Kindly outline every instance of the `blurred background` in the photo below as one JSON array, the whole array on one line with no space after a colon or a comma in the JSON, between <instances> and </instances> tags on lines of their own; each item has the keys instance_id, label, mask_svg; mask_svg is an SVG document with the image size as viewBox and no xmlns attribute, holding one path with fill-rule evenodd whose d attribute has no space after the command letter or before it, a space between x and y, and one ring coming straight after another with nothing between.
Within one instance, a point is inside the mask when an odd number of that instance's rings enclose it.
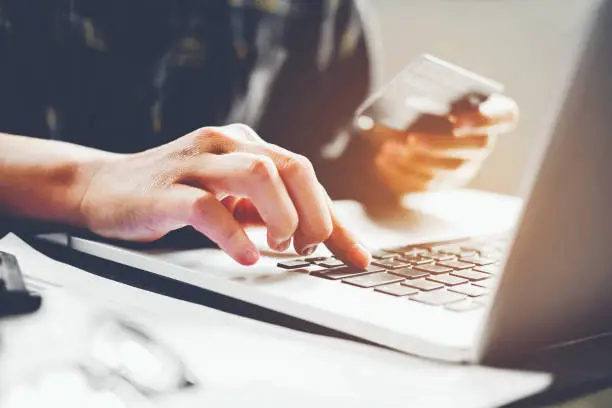
<instances>
[{"instance_id":1,"label":"blurred background","mask_svg":"<svg viewBox=\"0 0 612 408\"><path fill-rule=\"evenodd\" d=\"M508 94L516 99L521 109L521 122L516 131L500 139L494 152L471 187L502 193L516 195L520 193L520 184L531 148L537 139L545 136L546 117L559 99L559 93L576 63L575 52L593 8L600 4L602 0L370 0L371 7L375 10L383 48L383 80L390 80L416 54L427 52L502 82Z\"/></svg>"}]
</instances>

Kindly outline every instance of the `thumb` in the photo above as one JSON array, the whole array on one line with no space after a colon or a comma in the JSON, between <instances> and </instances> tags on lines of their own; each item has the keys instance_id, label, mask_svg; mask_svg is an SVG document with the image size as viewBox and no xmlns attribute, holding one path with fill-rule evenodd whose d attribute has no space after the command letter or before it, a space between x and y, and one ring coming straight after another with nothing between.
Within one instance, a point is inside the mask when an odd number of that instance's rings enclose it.
<instances>
[{"instance_id":1,"label":"thumb","mask_svg":"<svg viewBox=\"0 0 612 408\"><path fill-rule=\"evenodd\" d=\"M226 207L211 193L192 187L181 185L177 185L167 191L163 200L161 199L166 207L166 214L178 224L189 225L216 243L220 248L237 261L244 265L254 264L259 258L259 252L242 227Z\"/></svg>"}]
</instances>

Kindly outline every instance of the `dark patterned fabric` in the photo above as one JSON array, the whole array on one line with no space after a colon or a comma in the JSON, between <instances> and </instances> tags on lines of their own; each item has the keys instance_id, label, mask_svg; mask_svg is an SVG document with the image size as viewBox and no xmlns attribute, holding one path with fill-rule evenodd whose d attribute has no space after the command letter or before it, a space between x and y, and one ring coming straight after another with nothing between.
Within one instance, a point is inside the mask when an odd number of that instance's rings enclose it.
<instances>
[{"instance_id":1,"label":"dark patterned fabric","mask_svg":"<svg viewBox=\"0 0 612 408\"><path fill-rule=\"evenodd\" d=\"M164 143L202 126L242 122L251 125L268 141L306 155L313 161L320 177L334 198L363 198L365 194L379 196L385 193L369 172L368 147L352 138L350 143L334 140L368 92L370 84L370 64L360 16L351 0L0 0L0 131L68 141L117 152L134 152ZM325 148L338 151L326 157Z\"/></svg>"}]
</instances>

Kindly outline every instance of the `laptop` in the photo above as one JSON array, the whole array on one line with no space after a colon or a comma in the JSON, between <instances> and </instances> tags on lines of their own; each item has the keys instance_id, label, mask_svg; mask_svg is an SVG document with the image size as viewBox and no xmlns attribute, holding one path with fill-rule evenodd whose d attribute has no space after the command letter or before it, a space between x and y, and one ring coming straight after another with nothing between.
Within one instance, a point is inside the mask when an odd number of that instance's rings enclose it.
<instances>
[{"instance_id":1,"label":"laptop","mask_svg":"<svg viewBox=\"0 0 612 408\"><path fill-rule=\"evenodd\" d=\"M375 259L367 271L353 269L328 256L265 258L255 269L243 269L216 249L195 249L176 251L125 246L67 234L42 237L83 252L140 269L147 273L162 275L324 326L400 351L429 358L462 363L502 363L533 351L603 334L612 330L612 215L611 159L612 145L612 78L612 2L605 1L593 16L576 60L577 66L567 88L558 90L563 94L558 109L551 108L548 136L534 155L527 182L529 189L522 212L516 224L507 232L490 236L468 236L453 240L419 241L412 236L373 248Z\"/></svg>"}]
</instances>

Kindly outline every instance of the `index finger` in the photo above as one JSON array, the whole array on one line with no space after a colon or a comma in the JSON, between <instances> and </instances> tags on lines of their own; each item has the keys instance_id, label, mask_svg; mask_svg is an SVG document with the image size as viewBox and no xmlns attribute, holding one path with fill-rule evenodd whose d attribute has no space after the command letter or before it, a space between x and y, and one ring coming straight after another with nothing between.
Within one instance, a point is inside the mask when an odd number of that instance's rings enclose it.
<instances>
[{"instance_id":1,"label":"index finger","mask_svg":"<svg viewBox=\"0 0 612 408\"><path fill-rule=\"evenodd\" d=\"M350 265L365 269L371 263L371 255L369 251L359 243L352 233L343 225L334 213L332 200L322 186L320 187L327 202L331 216L332 224L332 232L330 236L324 243L329 250L339 259Z\"/></svg>"},{"instance_id":2,"label":"index finger","mask_svg":"<svg viewBox=\"0 0 612 408\"><path fill-rule=\"evenodd\" d=\"M350 265L365 269L369 264L371 260L371 255L337 219L332 216L333 230L332 234L325 243L326 247L339 259Z\"/></svg>"}]
</instances>

